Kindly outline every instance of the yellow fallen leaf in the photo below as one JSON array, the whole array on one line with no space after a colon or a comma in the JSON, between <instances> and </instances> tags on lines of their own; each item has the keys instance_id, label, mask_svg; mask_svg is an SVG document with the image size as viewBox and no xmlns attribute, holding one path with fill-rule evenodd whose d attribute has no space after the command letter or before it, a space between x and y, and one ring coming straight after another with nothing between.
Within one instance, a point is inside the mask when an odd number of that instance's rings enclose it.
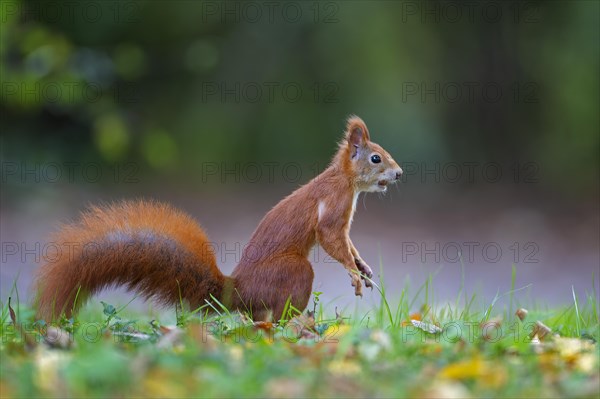
<instances>
[{"instance_id":1,"label":"yellow fallen leaf","mask_svg":"<svg viewBox=\"0 0 600 399\"><path fill-rule=\"evenodd\" d=\"M340 376L353 376L361 372L361 366L357 362L349 360L333 360L328 366L328 370L333 374Z\"/></svg>"},{"instance_id":2,"label":"yellow fallen leaf","mask_svg":"<svg viewBox=\"0 0 600 399\"><path fill-rule=\"evenodd\" d=\"M598 361L598 357L591 353L586 353L579 356L574 363L574 367L578 370L585 373L597 373L599 368Z\"/></svg>"},{"instance_id":3,"label":"yellow fallen leaf","mask_svg":"<svg viewBox=\"0 0 600 399\"><path fill-rule=\"evenodd\" d=\"M589 372L594 369L596 369L596 362L597 358L593 353L596 346L589 341L576 338L569 338L556 336L554 337L553 348L564 361L572 367L584 372Z\"/></svg>"},{"instance_id":4,"label":"yellow fallen leaf","mask_svg":"<svg viewBox=\"0 0 600 399\"><path fill-rule=\"evenodd\" d=\"M576 355L585 352L593 351L595 347L590 341L580 339L576 338L571 338L556 336L554 339L554 347L561 356L566 357Z\"/></svg>"},{"instance_id":5,"label":"yellow fallen leaf","mask_svg":"<svg viewBox=\"0 0 600 399\"><path fill-rule=\"evenodd\" d=\"M440 372L440 377L444 378L460 380L470 378L475 378L479 377L486 372L488 372L484 369L488 366L478 357L473 357L475 358L454 363L447 366Z\"/></svg>"},{"instance_id":6,"label":"yellow fallen leaf","mask_svg":"<svg viewBox=\"0 0 600 399\"><path fill-rule=\"evenodd\" d=\"M322 337L326 342L331 342L335 340L336 342L342 337L352 330L349 325L343 324L338 325L336 324L332 324L323 332Z\"/></svg>"},{"instance_id":7,"label":"yellow fallen leaf","mask_svg":"<svg viewBox=\"0 0 600 399\"><path fill-rule=\"evenodd\" d=\"M464 380L471 379L483 382L484 384L497 387L503 384L506 379L506 373L505 369L498 366L492 367L489 362L482 360L478 355L470 359L454 363L447 366L439 373L439 377L454 380Z\"/></svg>"}]
</instances>

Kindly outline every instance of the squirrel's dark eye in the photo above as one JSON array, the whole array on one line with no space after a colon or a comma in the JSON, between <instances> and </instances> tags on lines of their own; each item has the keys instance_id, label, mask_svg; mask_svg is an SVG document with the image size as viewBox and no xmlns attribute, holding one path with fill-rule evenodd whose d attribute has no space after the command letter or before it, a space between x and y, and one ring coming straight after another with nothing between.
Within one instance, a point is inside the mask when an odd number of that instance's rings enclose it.
<instances>
[{"instance_id":1,"label":"squirrel's dark eye","mask_svg":"<svg viewBox=\"0 0 600 399\"><path fill-rule=\"evenodd\" d=\"M381 162L381 157L378 155L372 155L371 158L370 157L372 163L377 164Z\"/></svg>"}]
</instances>

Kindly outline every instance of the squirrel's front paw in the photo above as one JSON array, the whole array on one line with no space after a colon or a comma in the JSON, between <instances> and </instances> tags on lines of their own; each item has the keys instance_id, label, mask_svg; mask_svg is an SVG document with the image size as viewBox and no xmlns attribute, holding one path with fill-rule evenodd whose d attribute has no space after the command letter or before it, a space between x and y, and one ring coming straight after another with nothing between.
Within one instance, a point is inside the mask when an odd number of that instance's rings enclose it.
<instances>
[{"instance_id":1,"label":"squirrel's front paw","mask_svg":"<svg viewBox=\"0 0 600 399\"><path fill-rule=\"evenodd\" d=\"M350 273L350 274L352 281L352 285L355 289L355 296L361 296L362 298L362 283L361 278L358 274L352 273Z\"/></svg>"},{"instance_id":2,"label":"squirrel's front paw","mask_svg":"<svg viewBox=\"0 0 600 399\"><path fill-rule=\"evenodd\" d=\"M372 269L362 260L358 258L355 258L355 263L358 269L362 274L364 276L360 276L365 280L365 286L372 289L373 287L372 282L369 280L372 278L373 274Z\"/></svg>"}]
</instances>

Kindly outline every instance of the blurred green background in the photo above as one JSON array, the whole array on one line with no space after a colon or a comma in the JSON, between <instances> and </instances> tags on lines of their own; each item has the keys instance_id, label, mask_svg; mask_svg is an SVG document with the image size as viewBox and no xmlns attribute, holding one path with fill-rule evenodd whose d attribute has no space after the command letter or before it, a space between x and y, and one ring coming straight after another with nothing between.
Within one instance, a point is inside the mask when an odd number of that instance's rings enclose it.
<instances>
[{"instance_id":1,"label":"blurred green background","mask_svg":"<svg viewBox=\"0 0 600 399\"><path fill-rule=\"evenodd\" d=\"M361 116L370 127L374 140L384 145L400 162L496 162L502 165L534 162L540 190L548 189L566 196L597 196L599 133L599 3L594 1L514 2L410 2L395 1L295 2L111 1L47 2L1 0L1 56L3 161L25 162L98 162L108 165L134 161L144 176L165 175L183 183L193 181L205 162L271 162L298 161L306 165L327 162L342 131L344 119L353 112Z\"/></svg>"},{"instance_id":2,"label":"blurred green background","mask_svg":"<svg viewBox=\"0 0 600 399\"><path fill-rule=\"evenodd\" d=\"M360 196L351 237L373 269L385 268L388 292L400 293L406 277L418 286L437 274L436 300L454 299L460 286L469 292L480 292L484 301L512 288L512 264L518 269L515 287L530 287L518 296L550 303L570 303L574 288L581 296L599 280L599 77L600 3L596 1L503 2L314 1L12 1L0 0L1 148L0 231L3 245L0 296L7 297L14 286L26 293L57 223L73 219L89 203L140 197L169 201L198 219L219 246L218 264L230 274L245 243L264 214L284 196L322 170L329 161L350 114L360 115L370 128L372 138L389 151L405 170L405 178L384 196ZM323 300L338 305L379 303L377 292L357 302L339 267L317 247L314 251L315 290L324 291ZM443 250L457 247L464 256L457 262ZM498 259L487 255L490 247L502 250ZM467 243L478 244L471 260ZM409 255L406 245L420 249Z\"/></svg>"}]
</instances>

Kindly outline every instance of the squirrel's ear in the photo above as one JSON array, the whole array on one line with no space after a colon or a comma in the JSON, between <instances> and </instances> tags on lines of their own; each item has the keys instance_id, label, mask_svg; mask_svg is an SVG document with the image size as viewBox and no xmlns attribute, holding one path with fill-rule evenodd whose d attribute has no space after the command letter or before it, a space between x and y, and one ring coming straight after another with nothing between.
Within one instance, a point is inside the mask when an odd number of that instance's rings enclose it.
<instances>
[{"instance_id":1,"label":"squirrel's ear","mask_svg":"<svg viewBox=\"0 0 600 399\"><path fill-rule=\"evenodd\" d=\"M346 131L346 136L348 143L356 148L363 145L370 140L370 136L367 128L365 124L362 119L356 116L350 116L347 122Z\"/></svg>"}]
</instances>

